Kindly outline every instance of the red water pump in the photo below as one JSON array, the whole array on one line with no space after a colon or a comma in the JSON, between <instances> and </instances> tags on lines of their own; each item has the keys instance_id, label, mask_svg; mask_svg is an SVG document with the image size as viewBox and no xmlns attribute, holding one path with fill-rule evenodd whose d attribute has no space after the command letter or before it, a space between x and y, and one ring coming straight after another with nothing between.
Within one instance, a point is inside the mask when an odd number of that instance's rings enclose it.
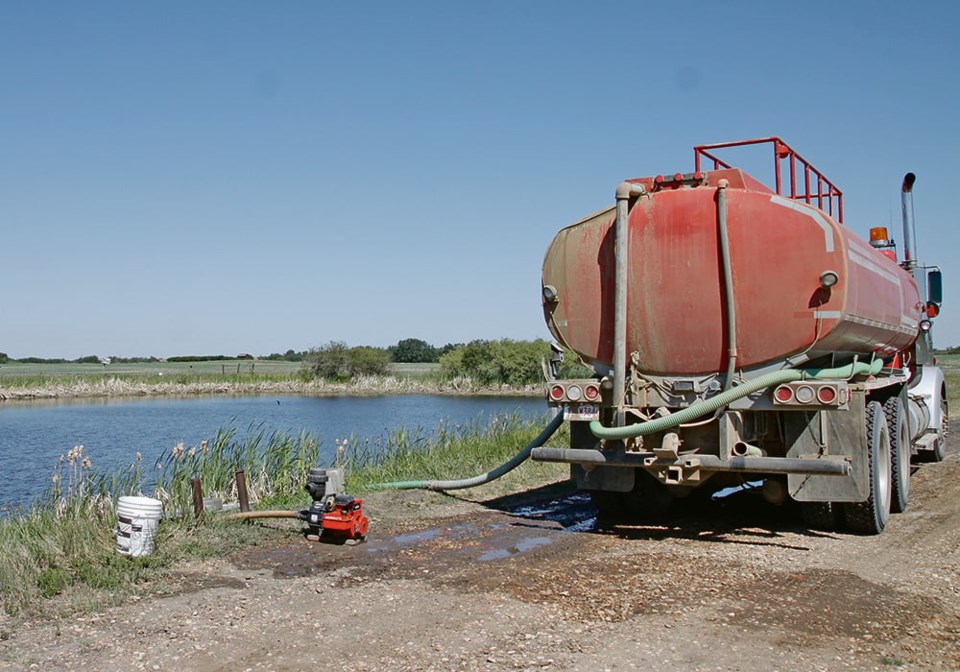
<instances>
[{"instance_id":1,"label":"red water pump","mask_svg":"<svg viewBox=\"0 0 960 672\"><path fill-rule=\"evenodd\" d=\"M321 536L328 537L351 539L364 539L368 530L369 522L362 509L362 500L346 495L337 495L333 501L331 510L323 514L321 520Z\"/></svg>"},{"instance_id":2,"label":"red water pump","mask_svg":"<svg viewBox=\"0 0 960 672\"><path fill-rule=\"evenodd\" d=\"M311 470L305 487L313 499L310 509L300 512L299 517L306 522L309 528L307 536L325 540L364 540L369 527L369 521L363 513L363 500L343 494L344 482L343 470L318 468Z\"/></svg>"}]
</instances>

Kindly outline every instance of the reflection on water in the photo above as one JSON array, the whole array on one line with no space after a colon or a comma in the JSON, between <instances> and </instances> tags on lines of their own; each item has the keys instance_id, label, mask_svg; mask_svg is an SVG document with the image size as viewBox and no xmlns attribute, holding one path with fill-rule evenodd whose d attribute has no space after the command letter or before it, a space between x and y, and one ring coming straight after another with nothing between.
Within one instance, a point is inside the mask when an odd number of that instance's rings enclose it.
<instances>
[{"instance_id":1,"label":"reflection on water","mask_svg":"<svg viewBox=\"0 0 960 672\"><path fill-rule=\"evenodd\" d=\"M547 410L542 399L509 397L459 397L416 395L362 397L304 397L294 396L198 397L150 399L99 399L50 402L3 402L0 406L0 508L24 503L44 490L61 455L80 444L96 470L105 471L131 462L139 451L145 465L153 465L162 452L182 441L188 447L212 438L220 427L234 426L241 437L251 430L310 432L320 438L322 460L330 457L336 440L354 435L365 439L384 435L399 427L430 433L444 420L454 425L486 421L493 414L518 412L534 418Z\"/></svg>"}]
</instances>

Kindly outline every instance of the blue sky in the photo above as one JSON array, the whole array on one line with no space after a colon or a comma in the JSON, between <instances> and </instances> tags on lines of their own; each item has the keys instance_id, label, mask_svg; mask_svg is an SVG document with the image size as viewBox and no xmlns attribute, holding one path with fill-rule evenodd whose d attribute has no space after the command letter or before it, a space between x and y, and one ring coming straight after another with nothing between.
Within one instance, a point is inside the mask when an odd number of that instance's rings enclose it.
<instances>
[{"instance_id":1,"label":"blue sky","mask_svg":"<svg viewBox=\"0 0 960 672\"><path fill-rule=\"evenodd\" d=\"M960 2L927 2L917 12L900 2L454 2L228 2L138 3L11 2L0 5L0 219L2 230L0 349L14 357L266 353L315 346L333 340L385 346L413 336L438 345L480 338L548 338L539 304L539 277L544 251L557 230L609 202L623 178L692 169L692 145L779 134L844 190L847 225L864 236L871 225L891 225L899 241L899 185L905 171L917 172L916 205L920 257L944 268L946 300L934 334L940 346L960 344L960 272L950 262L960 248L953 167L959 152Z\"/></svg>"}]
</instances>

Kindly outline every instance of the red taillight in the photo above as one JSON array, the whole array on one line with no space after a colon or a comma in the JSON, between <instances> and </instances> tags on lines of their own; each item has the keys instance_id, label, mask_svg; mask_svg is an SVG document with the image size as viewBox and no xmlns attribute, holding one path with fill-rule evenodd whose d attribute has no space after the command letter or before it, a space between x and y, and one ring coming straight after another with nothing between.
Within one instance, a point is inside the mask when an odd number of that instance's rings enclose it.
<instances>
[{"instance_id":1,"label":"red taillight","mask_svg":"<svg viewBox=\"0 0 960 672\"><path fill-rule=\"evenodd\" d=\"M593 401L597 400L600 396L600 390L598 386L594 385L587 385L584 390L584 397L589 401Z\"/></svg>"},{"instance_id":2,"label":"red taillight","mask_svg":"<svg viewBox=\"0 0 960 672\"><path fill-rule=\"evenodd\" d=\"M550 398L555 401L559 401L563 399L565 395L565 391L563 386L559 385L552 385L549 392Z\"/></svg>"},{"instance_id":3,"label":"red taillight","mask_svg":"<svg viewBox=\"0 0 960 672\"><path fill-rule=\"evenodd\" d=\"M792 388L785 386L780 386L775 390L774 394L776 402L785 403L789 403L793 398L793 392Z\"/></svg>"},{"instance_id":4,"label":"red taillight","mask_svg":"<svg viewBox=\"0 0 960 672\"><path fill-rule=\"evenodd\" d=\"M821 386L817 391L817 399L824 404L833 404L837 398L837 392L832 386Z\"/></svg>"}]
</instances>

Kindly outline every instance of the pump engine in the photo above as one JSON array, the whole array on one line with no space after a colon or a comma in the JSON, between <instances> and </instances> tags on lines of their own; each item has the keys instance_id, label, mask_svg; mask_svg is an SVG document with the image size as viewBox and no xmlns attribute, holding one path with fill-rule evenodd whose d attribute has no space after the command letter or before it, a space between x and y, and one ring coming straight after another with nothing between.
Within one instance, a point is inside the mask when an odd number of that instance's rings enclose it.
<instances>
[{"instance_id":1,"label":"pump engine","mask_svg":"<svg viewBox=\"0 0 960 672\"><path fill-rule=\"evenodd\" d=\"M299 517L308 524L307 534L318 539L364 540L369 527L369 521L363 513L363 500L344 494L344 475L342 469L332 469L316 468L309 473L305 487L313 500L309 509L300 512Z\"/></svg>"}]
</instances>

